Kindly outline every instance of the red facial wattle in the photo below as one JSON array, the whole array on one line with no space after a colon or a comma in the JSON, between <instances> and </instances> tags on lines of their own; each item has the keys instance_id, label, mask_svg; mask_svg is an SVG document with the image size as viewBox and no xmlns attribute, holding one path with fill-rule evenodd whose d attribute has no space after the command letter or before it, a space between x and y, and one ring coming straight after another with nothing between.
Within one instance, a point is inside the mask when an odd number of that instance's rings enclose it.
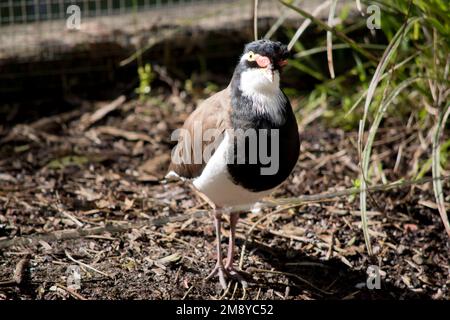
<instances>
[{"instance_id":1,"label":"red facial wattle","mask_svg":"<svg viewBox=\"0 0 450 320\"><path fill-rule=\"evenodd\" d=\"M270 59L268 57L264 56L258 56L256 59L256 61L259 67L264 68L265 68L270 65Z\"/></svg>"}]
</instances>

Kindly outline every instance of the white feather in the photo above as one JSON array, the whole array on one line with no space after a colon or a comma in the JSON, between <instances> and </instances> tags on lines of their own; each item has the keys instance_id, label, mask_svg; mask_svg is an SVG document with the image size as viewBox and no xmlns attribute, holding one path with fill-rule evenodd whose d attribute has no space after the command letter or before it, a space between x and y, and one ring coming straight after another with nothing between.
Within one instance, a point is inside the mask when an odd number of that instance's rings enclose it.
<instances>
[{"instance_id":1,"label":"white feather","mask_svg":"<svg viewBox=\"0 0 450 320\"><path fill-rule=\"evenodd\" d=\"M273 73L273 81L269 80L268 72L273 72L265 68L251 68L241 73L240 84L240 88L244 96L249 97L254 103L256 113L269 115L276 124L280 124L284 122L283 107L286 102L285 97L279 87L280 79L279 72L275 70Z\"/></svg>"},{"instance_id":2,"label":"white feather","mask_svg":"<svg viewBox=\"0 0 450 320\"><path fill-rule=\"evenodd\" d=\"M230 138L228 132L226 132L223 140L208 162L200 176L193 181L193 185L201 192L205 195L215 204L222 207L231 207L252 205L257 201L271 193L275 189L272 189L260 192L253 192L246 189L241 186L234 183L228 171L227 166L228 152L230 144Z\"/></svg>"}]
</instances>

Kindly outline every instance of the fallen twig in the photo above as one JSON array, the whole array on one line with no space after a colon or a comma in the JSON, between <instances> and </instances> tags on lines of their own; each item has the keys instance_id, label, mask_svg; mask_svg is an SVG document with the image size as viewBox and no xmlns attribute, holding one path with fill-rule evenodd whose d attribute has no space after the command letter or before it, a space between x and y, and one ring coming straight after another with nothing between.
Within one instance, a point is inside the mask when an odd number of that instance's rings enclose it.
<instances>
[{"instance_id":1,"label":"fallen twig","mask_svg":"<svg viewBox=\"0 0 450 320\"><path fill-rule=\"evenodd\" d=\"M193 288L195 286L191 285L185 293L181 299L181 300L185 300L188 295Z\"/></svg>"},{"instance_id":2,"label":"fallen twig","mask_svg":"<svg viewBox=\"0 0 450 320\"><path fill-rule=\"evenodd\" d=\"M13 275L12 280L9 280L0 282L0 287L4 287L19 286L22 282L26 268L28 264L30 257L31 256L27 255L19 261L16 266Z\"/></svg>"},{"instance_id":3,"label":"fallen twig","mask_svg":"<svg viewBox=\"0 0 450 320\"><path fill-rule=\"evenodd\" d=\"M265 200L258 203L258 208L262 209L285 205L292 205L294 206L314 202L323 202L323 201L341 197L359 194L362 190L359 188L350 188L334 192L328 192L311 195L304 195L297 197L270 199ZM381 184L361 189L367 192L386 191L397 188L423 184L437 180L433 178L422 178L424 179L410 180L401 180L387 184ZM254 205L247 205L243 206L239 206L227 209L227 213L236 212L248 211L252 209ZM445 176L438 179L442 181L449 180L450 176Z\"/></svg>"},{"instance_id":4,"label":"fallen twig","mask_svg":"<svg viewBox=\"0 0 450 320\"><path fill-rule=\"evenodd\" d=\"M254 4L253 19L253 23L254 39L255 41L258 40L258 0L254 0Z\"/></svg>"},{"instance_id":5,"label":"fallen twig","mask_svg":"<svg viewBox=\"0 0 450 320\"><path fill-rule=\"evenodd\" d=\"M172 222L181 222L193 218L200 218L208 216L208 210L199 210L193 213L183 214L173 217L163 217L140 223L133 224L129 223L125 224L109 224L103 227L98 227L86 229L76 229L57 231L45 234L41 234L2 240L0 242L0 250L12 246L22 245L31 246L36 245L42 240L48 242L63 240L76 239L92 235L99 235L107 232L112 234L140 228L147 226L162 226ZM351 188L339 191L323 193L314 195L305 195L297 197L268 200L258 204L261 209L285 205L293 207L313 202L318 202L340 197L358 194L361 190L358 188ZM432 178L424 178L418 180L400 181L382 185L377 185L367 188L367 191L385 191L397 188L405 187L422 184L436 180ZM242 211L248 211L252 207L240 207L232 208L229 212ZM442 181L449 180L450 176L445 176L440 179Z\"/></svg>"},{"instance_id":6,"label":"fallen twig","mask_svg":"<svg viewBox=\"0 0 450 320\"><path fill-rule=\"evenodd\" d=\"M102 127L95 128L94 131L98 133L114 136L120 137L130 141L135 141L140 140L145 141L151 143L155 143L154 139L152 139L149 135L142 133L124 130L110 126L100 126Z\"/></svg>"},{"instance_id":7,"label":"fallen twig","mask_svg":"<svg viewBox=\"0 0 450 320\"><path fill-rule=\"evenodd\" d=\"M66 123L71 120L73 119L81 116L85 110L83 110L83 106L79 108L63 113L55 115L48 117L42 118L30 124L30 126L34 129L41 130L45 130L50 126L53 124L57 124L57 123L61 124Z\"/></svg>"},{"instance_id":8,"label":"fallen twig","mask_svg":"<svg viewBox=\"0 0 450 320\"><path fill-rule=\"evenodd\" d=\"M208 215L207 211L200 211L200 210L194 213L182 215L174 217L169 217L157 218L146 222L133 224L129 223L125 224L108 224L103 227L99 227L80 229L73 229L57 231L44 234L39 234L30 236L18 237L10 239L0 240L0 249L8 248L8 247L21 245L32 246L39 244L40 241L50 242L64 240L76 239L98 234L109 233L113 234L116 233L125 232L132 229L138 229L147 226L162 226L172 222L181 222L196 216L199 218Z\"/></svg>"},{"instance_id":9,"label":"fallen twig","mask_svg":"<svg viewBox=\"0 0 450 320\"><path fill-rule=\"evenodd\" d=\"M68 259L84 267L100 274L107 277L111 278L111 276L91 266L73 258L66 249L65 252L65 253Z\"/></svg>"},{"instance_id":10,"label":"fallen twig","mask_svg":"<svg viewBox=\"0 0 450 320\"><path fill-rule=\"evenodd\" d=\"M71 289L60 284L56 283L56 286L70 294L70 295L76 299L81 300L89 300L80 294Z\"/></svg>"},{"instance_id":11,"label":"fallen twig","mask_svg":"<svg viewBox=\"0 0 450 320\"><path fill-rule=\"evenodd\" d=\"M126 101L126 97L123 95L121 95L110 103L100 108L93 113L82 117L81 120L81 126L82 130L86 129L96 122L100 120L104 117L109 113L115 110L120 106Z\"/></svg>"}]
</instances>

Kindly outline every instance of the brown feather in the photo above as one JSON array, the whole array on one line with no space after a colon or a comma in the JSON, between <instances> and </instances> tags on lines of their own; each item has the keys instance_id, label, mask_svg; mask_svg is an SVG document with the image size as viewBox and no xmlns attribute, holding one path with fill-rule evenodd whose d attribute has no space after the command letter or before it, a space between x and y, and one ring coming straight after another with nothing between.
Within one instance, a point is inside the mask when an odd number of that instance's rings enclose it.
<instances>
[{"instance_id":1,"label":"brown feather","mask_svg":"<svg viewBox=\"0 0 450 320\"><path fill-rule=\"evenodd\" d=\"M231 109L231 90L229 87L215 94L200 104L194 112L192 112L185 122L180 133L177 144L174 149L172 155L179 155L179 159L175 164L173 156L168 170L174 172L183 178L194 178L200 176L207 162L203 157L203 150L212 144L217 148L222 140L225 130L231 127L230 117ZM200 163L194 163L195 158L194 151L195 141L194 126L197 124L203 134L209 129L218 129L218 134L215 139L210 139L213 141L203 141L199 145L201 148L201 156ZM183 160L185 156L189 163ZM186 155L187 151L191 154Z\"/></svg>"}]
</instances>

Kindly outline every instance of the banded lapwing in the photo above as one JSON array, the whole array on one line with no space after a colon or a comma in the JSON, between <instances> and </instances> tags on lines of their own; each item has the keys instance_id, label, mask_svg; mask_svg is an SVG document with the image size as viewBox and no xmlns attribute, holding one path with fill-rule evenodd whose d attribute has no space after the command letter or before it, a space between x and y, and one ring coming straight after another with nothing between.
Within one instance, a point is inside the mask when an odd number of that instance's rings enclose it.
<instances>
[{"instance_id":1,"label":"banded lapwing","mask_svg":"<svg viewBox=\"0 0 450 320\"><path fill-rule=\"evenodd\" d=\"M234 71L231 81L227 88L215 94L201 103L187 119L177 134L178 143L172 151L172 161L166 178L182 178L190 181L198 192L213 206L213 214L217 240L217 264L207 279L218 274L220 283L224 289L227 285L225 278L233 277L243 280L233 267L236 223L238 222L240 210L249 207L268 195L288 177L297 162L300 144L297 123L288 98L280 88L280 72L287 62L288 52L285 46L280 43L267 40L259 40L247 44ZM230 233L227 258L224 264L221 251L221 222L223 214L230 214Z\"/></svg>"}]
</instances>

